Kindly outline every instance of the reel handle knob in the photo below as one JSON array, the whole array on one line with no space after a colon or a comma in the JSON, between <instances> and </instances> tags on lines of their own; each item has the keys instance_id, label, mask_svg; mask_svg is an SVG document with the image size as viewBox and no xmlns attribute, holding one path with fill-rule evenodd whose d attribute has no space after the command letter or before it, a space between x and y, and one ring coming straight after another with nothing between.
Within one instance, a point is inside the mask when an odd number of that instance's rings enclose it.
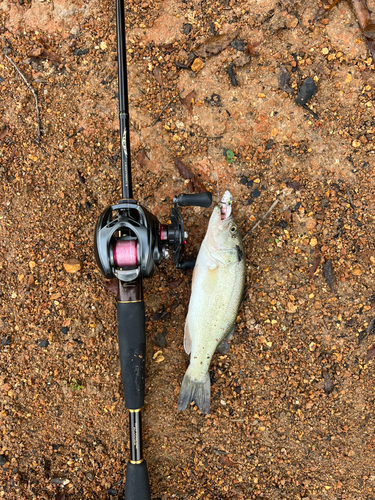
<instances>
[{"instance_id":1,"label":"reel handle knob","mask_svg":"<svg viewBox=\"0 0 375 500\"><path fill-rule=\"evenodd\" d=\"M203 193L189 194L181 194L174 198L174 203L182 207L193 206L205 207L206 208L210 207L212 203L212 194L209 192L201 192Z\"/></svg>"},{"instance_id":2,"label":"reel handle knob","mask_svg":"<svg viewBox=\"0 0 375 500\"><path fill-rule=\"evenodd\" d=\"M194 269L196 261L196 259L186 259L179 262L176 267L181 270L183 271L190 270Z\"/></svg>"}]
</instances>

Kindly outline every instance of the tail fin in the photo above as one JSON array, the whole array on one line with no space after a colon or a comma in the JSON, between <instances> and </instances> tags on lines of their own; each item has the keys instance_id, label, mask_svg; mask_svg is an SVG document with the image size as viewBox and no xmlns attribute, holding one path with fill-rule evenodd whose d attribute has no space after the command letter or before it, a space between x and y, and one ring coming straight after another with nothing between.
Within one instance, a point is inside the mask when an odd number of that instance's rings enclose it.
<instances>
[{"instance_id":1,"label":"tail fin","mask_svg":"<svg viewBox=\"0 0 375 500\"><path fill-rule=\"evenodd\" d=\"M189 367L184 376L181 387L179 396L178 405L178 410L180 411L185 410L190 403L194 401L200 410L204 414L209 414L210 410L210 377L207 372L202 382L197 382L192 379L189 375Z\"/></svg>"}]
</instances>

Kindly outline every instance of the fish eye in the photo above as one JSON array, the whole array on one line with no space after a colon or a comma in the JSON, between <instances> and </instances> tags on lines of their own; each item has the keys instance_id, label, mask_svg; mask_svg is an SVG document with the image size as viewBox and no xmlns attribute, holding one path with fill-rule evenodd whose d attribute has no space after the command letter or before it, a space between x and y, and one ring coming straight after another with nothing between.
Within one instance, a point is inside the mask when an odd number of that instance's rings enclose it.
<instances>
[{"instance_id":1,"label":"fish eye","mask_svg":"<svg viewBox=\"0 0 375 500\"><path fill-rule=\"evenodd\" d=\"M235 236L237 233L237 226L235 225L233 225L229 228L231 229L229 229L233 236Z\"/></svg>"}]
</instances>

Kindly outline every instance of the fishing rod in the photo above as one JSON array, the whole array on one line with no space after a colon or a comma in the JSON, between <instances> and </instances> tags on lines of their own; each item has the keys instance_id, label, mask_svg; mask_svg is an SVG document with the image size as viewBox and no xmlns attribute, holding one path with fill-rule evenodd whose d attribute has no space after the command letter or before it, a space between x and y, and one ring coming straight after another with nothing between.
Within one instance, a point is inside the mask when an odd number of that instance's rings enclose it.
<instances>
[{"instance_id":1,"label":"fishing rod","mask_svg":"<svg viewBox=\"0 0 375 500\"><path fill-rule=\"evenodd\" d=\"M142 444L142 428L141 411L144 405L146 352L145 315L145 306L143 298L143 279L151 276L159 263L169 256L169 247L172 248L173 261L177 268L184 270L193 268L196 260L182 260L183 251L187 236L184 230L184 223L178 207L194 206L209 207L212 202L212 195L208 192L193 194L181 194L174 197L169 223L161 224L157 218L133 199L131 172L129 113L126 52L125 15L124 0L116 0L116 20L118 64L119 113L120 128L122 199L102 212L96 224L94 244L95 259L100 270L107 279L118 278L117 311L119 354L125 403L129 412L130 458L127 465L125 487L125 500L150 500L151 496L147 465L143 455Z\"/></svg>"}]
</instances>

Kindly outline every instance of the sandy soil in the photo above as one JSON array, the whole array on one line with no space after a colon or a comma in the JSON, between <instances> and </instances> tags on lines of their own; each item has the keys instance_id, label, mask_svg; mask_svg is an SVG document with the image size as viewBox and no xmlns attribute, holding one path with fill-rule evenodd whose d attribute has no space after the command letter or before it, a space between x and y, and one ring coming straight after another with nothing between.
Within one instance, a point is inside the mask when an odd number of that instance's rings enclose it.
<instances>
[{"instance_id":1,"label":"sandy soil","mask_svg":"<svg viewBox=\"0 0 375 500\"><path fill-rule=\"evenodd\" d=\"M188 187L173 165L177 156L215 196L229 187L235 199L234 212L244 236L278 197L279 203L266 220L244 241L248 268L246 295L239 311L235 339L227 356L213 356L211 414L203 417L195 406L178 414L176 401L188 359L183 350L183 327L189 298L191 274L175 270L171 261L165 261L145 284L148 343L144 443L153 499L243 499L368 500L374 496L374 332L370 324L375 314L374 178L375 90L374 67L352 9L344 0L323 21L311 23L318 9L317 3L267 0L221 1L172 0L145 2L127 1L127 27L134 196L163 222L168 220L173 197ZM115 20L114 2L91 0L21 1L0 1L0 176L1 180L0 297L0 390L1 394L0 497L8 499L92 499L121 498L129 453L127 415L122 394L116 332L115 296L106 289L93 257L93 232L98 215L121 197L120 181ZM192 49L216 33L231 33L239 29L236 40L217 55L202 59L203 67L195 72L175 65L187 65ZM196 256L211 210L186 208L183 212L189 236L187 254ZM306 108L296 105L297 88L310 76L318 88ZM39 97L41 138L39 142L34 97L7 57L17 65ZM195 92L191 109L179 98L170 104L154 126L155 119L174 95ZM290 76L290 93L279 88L281 66ZM81 263L81 270L68 274L63 264L72 257ZM238 85L234 86L226 70L231 63ZM166 347L158 345L165 336Z\"/></svg>"}]
</instances>

